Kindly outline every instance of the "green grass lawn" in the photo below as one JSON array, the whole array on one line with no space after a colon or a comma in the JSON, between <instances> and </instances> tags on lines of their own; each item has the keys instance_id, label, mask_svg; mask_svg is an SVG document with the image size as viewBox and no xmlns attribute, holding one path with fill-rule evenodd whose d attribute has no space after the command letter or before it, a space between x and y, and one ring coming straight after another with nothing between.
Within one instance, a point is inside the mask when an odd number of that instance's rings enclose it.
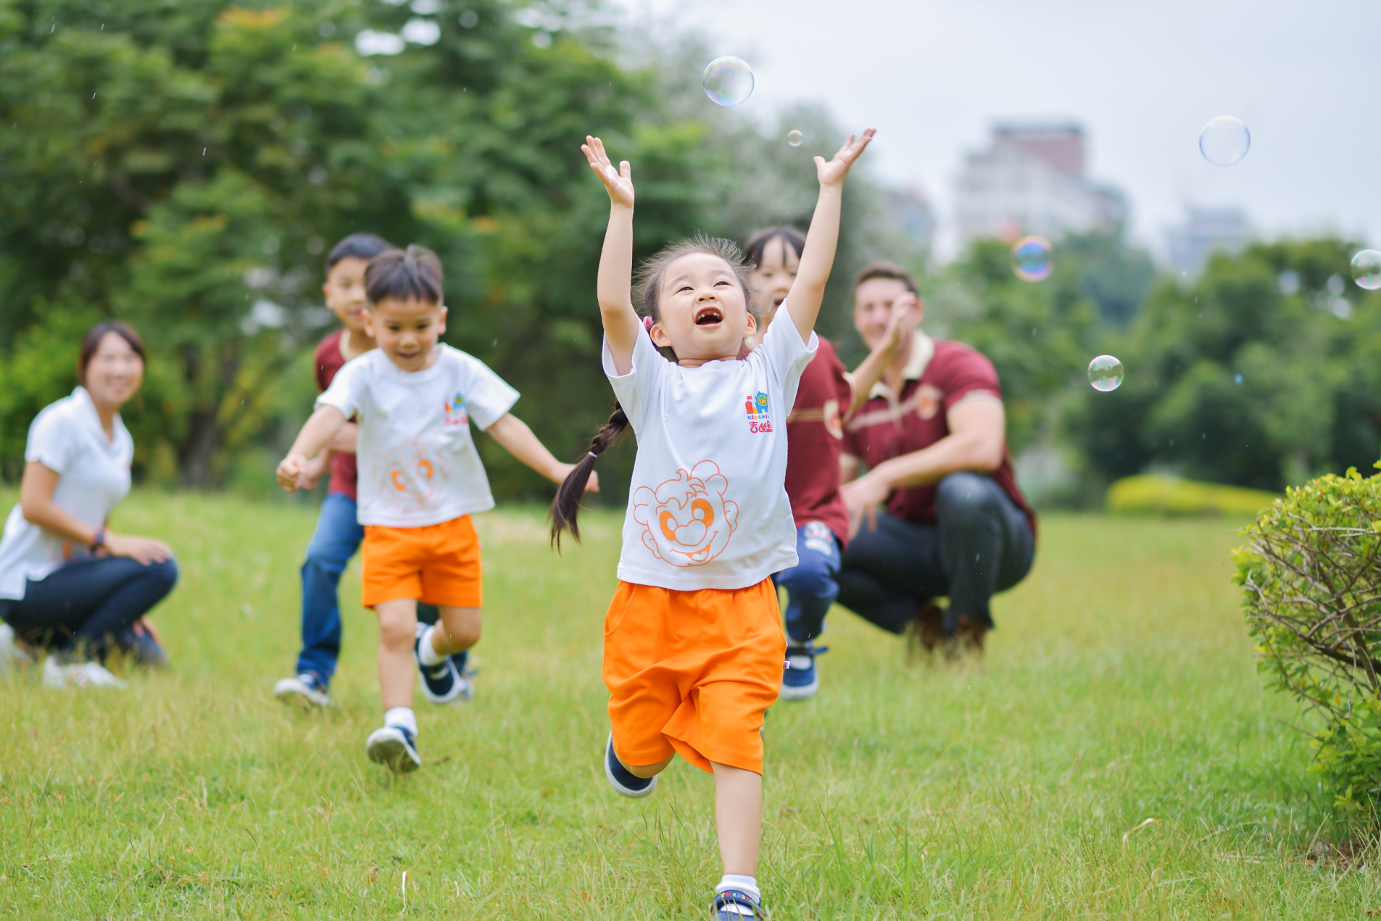
<instances>
[{"instance_id":1,"label":"green grass lawn","mask_svg":"<svg viewBox=\"0 0 1381 921\"><path fill-rule=\"evenodd\" d=\"M304 714L272 699L273 682L290 673L297 642L300 556L315 523L313 508L144 492L120 507L116 529L165 537L178 551L183 579L156 614L174 665L121 691L45 691L31 671L0 683L0 918L542 918L701 919L719 870L712 820L712 778L678 762L648 800L626 801L609 790L599 762L607 728L600 668L602 615L614 588L618 517L590 515L586 544L559 557L548 551L540 509L482 515L487 607L476 700L464 707L432 708L418 697L423 770L398 780L365 759L364 737L380 723L372 614L358 608L358 566L344 578L346 643L331 712ZM1290 705L1261 689L1226 555L1238 538L1225 522L1046 516L1033 575L995 603L999 626L982 661L908 665L902 642L837 609L831 616L818 698L774 707L767 722L766 808L761 886L776 920L855 918L1358 918L1381 902L1381 889L1368 866L1313 857L1331 822Z\"/></svg>"}]
</instances>

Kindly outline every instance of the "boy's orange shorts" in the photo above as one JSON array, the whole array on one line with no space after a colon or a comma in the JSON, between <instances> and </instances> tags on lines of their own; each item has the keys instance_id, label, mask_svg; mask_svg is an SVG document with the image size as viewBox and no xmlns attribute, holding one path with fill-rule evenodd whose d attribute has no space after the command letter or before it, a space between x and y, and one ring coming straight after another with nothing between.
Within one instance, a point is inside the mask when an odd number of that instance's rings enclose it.
<instances>
[{"instance_id":1,"label":"boy's orange shorts","mask_svg":"<svg viewBox=\"0 0 1381 921\"><path fill-rule=\"evenodd\" d=\"M756 585L736 590L677 591L621 581L606 616L603 676L611 695L609 706L615 752L626 765L640 766L660 762L675 752L697 767L710 772L711 761L762 773L763 746L760 731L765 710L779 697L786 646L775 587L769 578Z\"/></svg>"},{"instance_id":2,"label":"boy's orange shorts","mask_svg":"<svg viewBox=\"0 0 1381 921\"><path fill-rule=\"evenodd\" d=\"M369 607L392 600L415 599L428 604L461 607L482 607L481 547L469 514L439 524L412 528L366 525L362 549L363 589L362 606Z\"/></svg>"}]
</instances>

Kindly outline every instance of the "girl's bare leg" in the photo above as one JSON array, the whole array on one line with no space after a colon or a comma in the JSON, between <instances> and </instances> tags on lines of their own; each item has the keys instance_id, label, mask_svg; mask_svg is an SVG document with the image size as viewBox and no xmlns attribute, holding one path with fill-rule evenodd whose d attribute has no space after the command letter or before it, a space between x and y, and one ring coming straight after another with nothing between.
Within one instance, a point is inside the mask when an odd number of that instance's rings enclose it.
<instances>
[{"instance_id":1,"label":"girl's bare leg","mask_svg":"<svg viewBox=\"0 0 1381 921\"><path fill-rule=\"evenodd\" d=\"M711 762L716 785L715 809L719 846L724 874L756 877L760 843L763 795L761 774L719 763Z\"/></svg>"},{"instance_id":2,"label":"girl's bare leg","mask_svg":"<svg viewBox=\"0 0 1381 921\"><path fill-rule=\"evenodd\" d=\"M379 620L378 668L383 706L385 710L400 707L412 708L416 668L413 656L416 622L416 599L404 599L378 603L374 608Z\"/></svg>"}]
</instances>

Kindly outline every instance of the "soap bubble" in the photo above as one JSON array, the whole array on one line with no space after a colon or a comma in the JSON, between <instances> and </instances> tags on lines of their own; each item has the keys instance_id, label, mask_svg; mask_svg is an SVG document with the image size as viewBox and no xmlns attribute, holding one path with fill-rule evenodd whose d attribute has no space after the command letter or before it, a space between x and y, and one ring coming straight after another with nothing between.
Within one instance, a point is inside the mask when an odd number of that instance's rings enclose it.
<instances>
[{"instance_id":1,"label":"soap bubble","mask_svg":"<svg viewBox=\"0 0 1381 921\"><path fill-rule=\"evenodd\" d=\"M1101 392L1109 392L1118 388L1124 380L1124 370L1120 361L1115 357L1108 355L1101 355L1091 361L1088 368L1088 379L1093 388Z\"/></svg>"},{"instance_id":2,"label":"soap bubble","mask_svg":"<svg viewBox=\"0 0 1381 921\"><path fill-rule=\"evenodd\" d=\"M795 147L799 147L803 141L803 134L798 130L791 130L787 135L787 141L790 146Z\"/></svg>"},{"instance_id":3,"label":"soap bubble","mask_svg":"<svg viewBox=\"0 0 1381 921\"><path fill-rule=\"evenodd\" d=\"M740 105L747 100L753 91L755 83L751 69L745 61L733 56L722 56L711 61L704 71L702 85L707 96L718 105L728 107Z\"/></svg>"},{"instance_id":4,"label":"soap bubble","mask_svg":"<svg viewBox=\"0 0 1381 921\"><path fill-rule=\"evenodd\" d=\"M1044 238L1033 234L1019 238L1012 246L1011 251L1012 257L1011 262L1013 271L1019 279L1029 282L1038 282L1048 277L1053 269L1051 258L1051 244Z\"/></svg>"},{"instance_id":5,"label":"soap bubble","mask_svg":"<svg viewBox=\"0 0 1381 921\"><path fill-rule=\"evenodd\" d=\"M1352 277L1359 286L1367 290L1376 290L1381 289L1381 251L1367 249L1357 253L1351 261Z\"/></svg>"},{"instance_id":6,"label":"soap bubble","mask_svg":"<svg viewBox=\"0 0 1381 921\"><path fill-rule=\"evenodd\" d=\"M1242 120L1229 116L1220 116L1209 121L1202 130L1199 140L1199 147L1204 158L1214 165L1226 167L1241 161L1247 155L1250 145L1250 133Z\"/></svg>"}]
</instances>

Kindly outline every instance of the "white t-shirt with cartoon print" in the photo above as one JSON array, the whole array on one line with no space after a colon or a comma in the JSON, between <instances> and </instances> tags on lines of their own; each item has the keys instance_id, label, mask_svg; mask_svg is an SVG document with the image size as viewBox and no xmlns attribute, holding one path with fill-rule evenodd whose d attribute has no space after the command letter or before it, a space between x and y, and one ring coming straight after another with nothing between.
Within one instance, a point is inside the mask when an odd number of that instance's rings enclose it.
<instances>
[{"instance_id":1,"label":"white t-shirt with cartoon print","mask_svg":"<svg viewBox=\"0 0 1381 921\"><path fill-rule=\"evenodd\" d=\"M397 527L425 527L495 506L485 472L469 431L471 420L482 432L508 412L520 395L476 357L443 344L436 361L428 370L402 372L380 349L372 350L346 363L315 405L335 407L360 426L356 452L359 524Z\"/></svg>"},{"instance_id":2,"label":"white t-shirt with cartoon print","mask_svg":"<svg viewBox=\"0 0 1381 921\"><path fill-rule=\"evenodd\" d=\"M607 340L603 349L603 367L637 438L637 449L617 574L622 581L684 591L746 588L797 564L795 524L784 485L787 459L786 419L794 403L800 376L817 349L814 332L806 343L783 310L755 350L744 360L716 361L688 369L665 360L645 333L637 337L628 374L616 375Z\"/></svg>"}]
</instances>

